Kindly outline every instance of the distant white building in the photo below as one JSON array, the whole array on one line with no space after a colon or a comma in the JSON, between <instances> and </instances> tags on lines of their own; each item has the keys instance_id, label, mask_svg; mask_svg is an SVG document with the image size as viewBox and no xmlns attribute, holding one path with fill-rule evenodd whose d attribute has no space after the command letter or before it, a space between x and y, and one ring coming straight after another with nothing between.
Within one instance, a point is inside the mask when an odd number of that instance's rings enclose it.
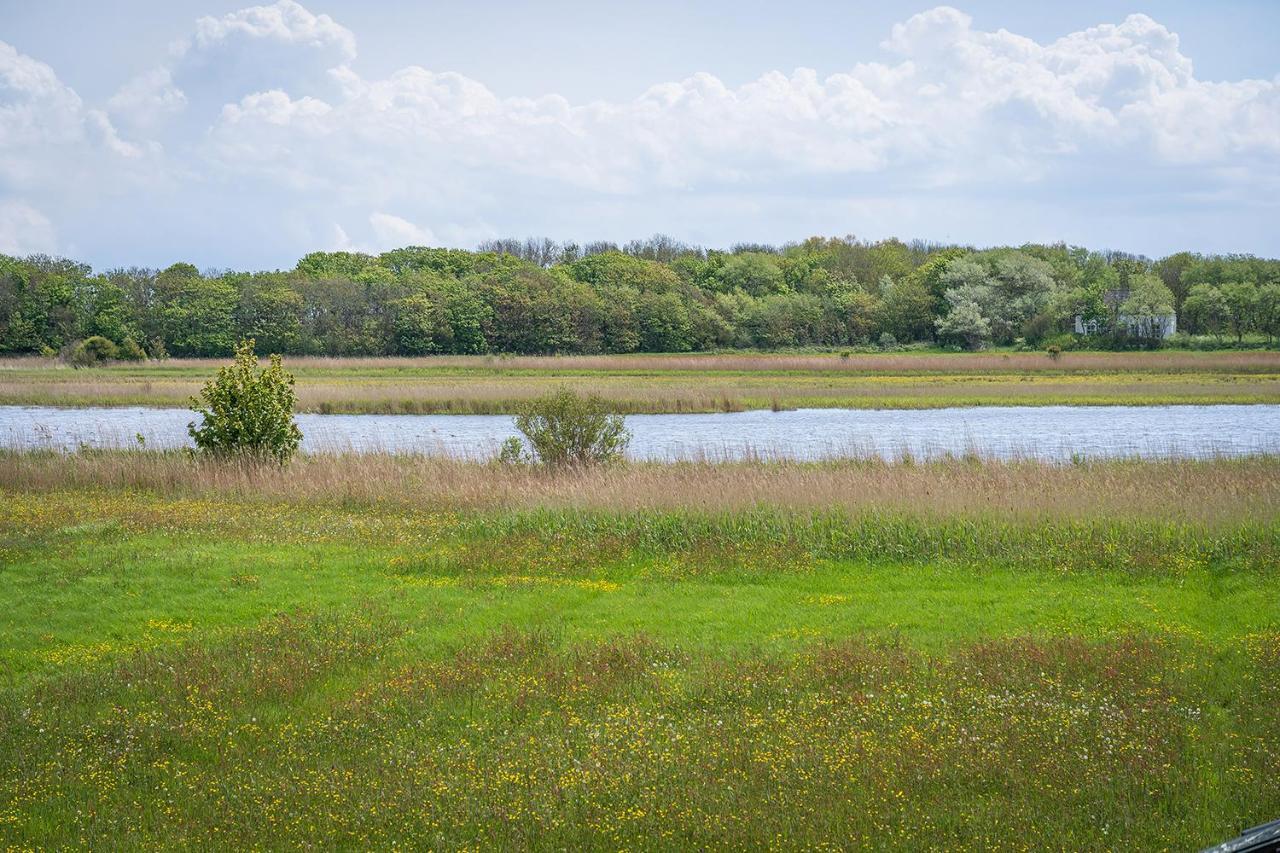
<instances>
[{"instance_id":1,"label":"distant white building","mask_svg":"<svg viewBox=\"0 0 1280 853\"><path fill-rule=\"evenodd\" d=\"M1115 317L1116 327L1125 329L1130 335L1146 338L1169 338L1177 333L1177 316L1172 312L1162 316L1150 317L1136 317L1132 315L1118 312L1120 307L1129 297L1129 289L1108 290L1103 297L1104 303ZM1082 315L1075 315L1074 332L1081 335L1091 335L1107 332L1109 324L1105 319L1093 319L1086 321Z\"/></svg>"},{"instance_id":2,"label":"distant white building","mask_svg":"<svg viewBox=\"0 0 1280 853\"><path fill-rule=\"evenodd\" d=\"M1117 314L1116 323L1133 335L1148 338L1169 338L1177 333L1177 316L1172 312L1166 315L1155 317L1135 317L1125 314ZM1081 335L1091 335L1106 331L1107 324L1097 319L1086 320L1080 315L1075 315L1074 332Z\"/></svg>"}]
</instances>

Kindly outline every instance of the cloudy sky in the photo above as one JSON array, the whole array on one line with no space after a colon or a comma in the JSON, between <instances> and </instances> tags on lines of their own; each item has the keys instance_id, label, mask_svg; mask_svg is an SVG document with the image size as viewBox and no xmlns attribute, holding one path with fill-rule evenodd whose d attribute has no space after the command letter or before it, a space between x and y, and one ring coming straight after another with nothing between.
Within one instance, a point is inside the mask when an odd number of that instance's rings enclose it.
<instances>
[{"instance_id":1,"label":"cloudy sky","mask_svg":"<svg viewBox=\"0 0 1280 853\"><path fill-rule=\"evenodd\" d=\"M959 8L895 3L737 0L489 4L285 0L257 7L215 0L0 1L0 253L63 253L103 267L188 260L203 267L287 267L308 250L345 248L371 251L411 244L471 246L494 235L623 240L659 232L712 246L841 234L1010 244L1056 240L1160 255L1180 249L1280 255L1280 4L1272 0L1048 4L976 0Z\"/></svg>"}]
</instances>

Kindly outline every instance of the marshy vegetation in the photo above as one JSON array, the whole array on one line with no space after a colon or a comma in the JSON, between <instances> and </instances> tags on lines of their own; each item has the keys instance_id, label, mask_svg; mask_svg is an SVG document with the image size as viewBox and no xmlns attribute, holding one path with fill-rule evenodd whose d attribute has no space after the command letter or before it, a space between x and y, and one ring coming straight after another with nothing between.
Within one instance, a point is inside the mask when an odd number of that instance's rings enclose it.
<instances>
[{"instance_id":1,"label":"marshy vegetation","mask_svg":"<svg viewBox=\"0 0 1280 853\"><path fill-rule=\"evenodd\" d=\"M755 354L526 357L321 358L289 357L283 363L296 378L299 411L328 413L455 414L517 414L531 400L569 383L577 392L601 396L613 410L624 414L735 411L747 409L826 407L855 408L930 408L977 405L1268 403L1280 402L1280 352L1171 352L1069 353L1054 359L1043 353ZM0 404L79 406L183 406L222 361L202 359L175 359L73 370L52 359L14 358L0 360Z\"/></svg>"},{"instance_id":2,"label":"marshy vegetation","mask_svg":"<svg viewBox=\"0 0 1280 853\"><path fill-rule=\"evenodd\" d=\"M300 457L288 466L138 451L0 454L0 564L7 580L0 634L0 840L17 846L408 845L554 848L803 846L831 839L901 849L932 842L1003 849L1039 837L1077 848L1194 846L1227 836L1280 810L1276 789L1264 783L1280 755L1280 577L1280 465L1275 458L1005 464L962 459L909 465L873 462L620 465L550 469L383 455Z\"/></svg>"},{"instance_id":3,"label":"marshy vegetation","mask_svg":"<svg viewBox=\"0 0 1280 853\"><path fill-rule=\"evenodd\" d=\"M248 343L203 391L191 429L201 451L0 451L0 761L0 844L16 847L382 847L575 849L859 846L1019 848L1030 838L1078 849L1206 845L1280 811L1280 793L1266 782L1280 757L1280 457L1042 462L967 458L663 464L623 461L628 432L610 402L563 388L543 397L551 380L638 382L674 377L694 387L714 376L749 383L760 357L476 361L301 364L323 375L384 369L391 377L436 371L464 388L506 382L527 443L489 462L384 453L295 455L294 382L278 358L261 370ZM1100 363L1172 384L1189 376L1246 376L1251 390L1274 380L1267 354L1077 356L999 356L1010 380L1042 376L1106 383ZM778 356L773 382L875 381L874 363L842 357ZM910 381L972 381L949 357L905 356L894 362ZM204 363L147 365L181 383Z\"/></svg>"}]
</instances>

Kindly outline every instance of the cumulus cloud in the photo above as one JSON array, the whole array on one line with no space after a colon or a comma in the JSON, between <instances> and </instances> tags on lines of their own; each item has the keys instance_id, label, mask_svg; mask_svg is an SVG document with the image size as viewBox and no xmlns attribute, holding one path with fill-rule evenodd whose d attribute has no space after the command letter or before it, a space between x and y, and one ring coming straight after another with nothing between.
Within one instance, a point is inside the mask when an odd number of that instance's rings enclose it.
<instances>
[{"instance_id":1,"label":"cumulus cloud","mask_svg":"<svg viewBox=\"0 0 1280 853\"><path fill-rule=\"evenodd\" d=\"M408 67L384 79L366 81L344 64L332 69L342 91L327 101L311 92L279 90L244 98L215 122L211 155L231 165L251 143L280 153L284 135L294 139L287 152L318 174L332 175L337 160L363 159L374 174L359 173L357 181L404 175L433 183L435 168L486 170L553 180L587 191L633 193L647 189L764 184L802 175L878 174L902 186L1039 177L1048 169L1083 153L1141 163L1150 156L1173 163L1213 162L1232 156L1276 154L1279 83L1267 80L1209 84L1196 80L1174 34L1145 15L1075 33L1046 45L1002 30L994 33L974 30L969 15L941 6L896 25L883 46L900 61L855 65L850 71L820 78L812 69L770 73L737 88L708 73L654 86L634 101L573 106L561 97L499 98L479 81L454 73ZM380 156L364 159L354 152L371 150Z\"/></svg>"},{"instance_id":2,"label":"cumulus cloud","mask_svg":"<svg viewBox=\"0 0 1280 853\"><path fill-rule=\"evenodd\" d=\"M57 245L54 229L50 220L38 210L19 200L0 200L0 254L16 256L38 253L52 253L56 251Z\"/></svg>"},{"instance_id":3,"label":"cumulus cloud","mask_svg":"<svg viewBox=\"0 0 1280 853\"><path fill-rule=\"evenodd\" d=\"M6 43L0 41L0 191L31 193L45 193L64 185L82 181L97 170L111 169L122 159L138 159L149 149L122 139L106 113L86 106L76 92L62 82L50 66L20 52Z\"/></svg>"},{"instance_id":4,"label":"cumulus cloud","mask_svg":"<svg viewBox=\"0 0 1280 853\"><path fill-rule=\"evenodd\" d=\"M476 78L414 65L376 79L358 73L356 36L338 22L290 0L280 1L200 20L151 71L126 83L102 106L88 109L50 68L0 43L0 176L32 171L43 145L51 172L59 164L58 144L88 145L121 161L144 161L191 192L255 205L261 217L273 212L328 242L336 227L347 244L427 243L497 230L523 233L606 224L615 233L680 222L683 210L739 223L785 201L833 214L872 199L895 199L892 209L920 209L932 199L955 210L974 208L974 198L1023 204L1038 187L1046 203L1067 207L1076 198L1117 202L1132 187L1170 207L1191 195L1273 207L1280 168L1280 80L1199 81L1175 34L1145 14L1093 27L1044 44L1004 30L983 31L962 11L942 5L895 24L881 45L885 56L824 77L810 69L770 71L741 86L730 86L709 72L654 85L635 99L575 104L554 93L538 98L500 97ZM822 232L849 230L849 222L833 220Z\"/></svg>"},{"instance_id":5,"label":"cumulus cloud","mask_svg":"<svg viewBox=\"0 0 1280 853\"><path fill-rule=\"evenodd\" d=\"M355 36L327 15L316 15L293 0L280 0L272 5L250 7L218 17L208 16L196 20L194 32L174 42L164 63L125 83L106 104L115 119L130 126L155 130L161 122L189 111L194 113L190 121L179 124L179 131L194 132L206 126L223 105L266 90L313 91L340 91L337 75L357 56Z\"/></svg>"},{"instance_id":6,"label":"cumulus cloud","mask_svg":"<svg viewBox=\"0 0 1280 853\"><path fill-rule=\"evenodd\" d=\"M381 212L370 214L369 221L379 245L385 249L413 245L434 245L437 239L430 229L426 229L395 215Z\"/></svg>"},{"instance_id":7,"label":"cumulus cloud","mask_svg":"<svg viewBox=\"0 0 1280 853\"><path fill-rule=\"evenodd\" d=\"M340 61L348 61L356 56L356 43L354 35L325 14L315 15L294 0L279 0L275 5L250 7L220 17L202 17L197 21L193 42L197 49L206 51L237 39L264 40L280 45L301 45L335 52Z\"/></svg>"}]
</instances>

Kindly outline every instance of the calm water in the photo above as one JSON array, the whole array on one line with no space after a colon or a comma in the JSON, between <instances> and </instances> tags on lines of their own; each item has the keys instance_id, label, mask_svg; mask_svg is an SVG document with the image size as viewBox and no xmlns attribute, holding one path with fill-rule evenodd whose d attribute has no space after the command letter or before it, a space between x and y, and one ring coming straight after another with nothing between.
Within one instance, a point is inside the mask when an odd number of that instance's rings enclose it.
<instances>
[{"instance_id":1,"label":"calm water","mask_svg":"<svg viewBox=\"0 0 1280 853\"><path fill-rule=\"evenodd\" d=\"M629 416L626 423L633 434L629 455L640 460L736 459L751 455L799 459L876 455L892 459L908 453L917 458L973 453L994 458L1028 457L1064 461L1074 456L1206 456L1280 452L1280 405L1158 406L1152 407L992 407L925 410L862 410L812 409L791 411ZM504 438L516 433L510 416L427 415L303 415L296 417L305 437L302 449L309 452L357 451L416 452L483 459L492 456ZM0 448L138 447L135 436L141 433L148 448L171 448L189 444L185 426L194 417L188 410L143 408L65 408L0 406Z\"/></svg>"}]
</instances>

